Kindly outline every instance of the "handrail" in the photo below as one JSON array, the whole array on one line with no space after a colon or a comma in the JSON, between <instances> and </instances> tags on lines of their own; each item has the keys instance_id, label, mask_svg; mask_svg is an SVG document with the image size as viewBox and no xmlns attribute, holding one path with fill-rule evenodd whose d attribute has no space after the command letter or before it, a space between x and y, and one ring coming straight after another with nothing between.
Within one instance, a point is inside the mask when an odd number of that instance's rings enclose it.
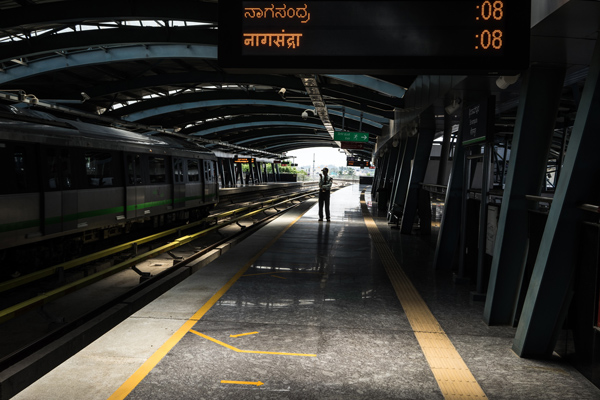
<instances>
[{"instance_id":1,"label":"handrail","mask_svg":"<svg viewBox=\"0 0 600 400\"><path fill-rule=\"evenodd\" d=\"M426 183L420 183L421 186L425 186L441 188L447 189L447 186L445 185L432 184Z\"/></svg>"},{"instance_id":2,"label":"handrail","mask_svg":"<svg viewBox=\"0 0 600 400\"><path fill-rule=\"evenodd\" d=\"M600 213L600 206L589 204L583 204L578 207L581 209L587 211L598 213Z\"/></svg>"},{"instance_id":3,"label":"handrail","mask_svg":"<svg viewBox=\"0 0 600 400\"><path fill-rule=\"evenodd\" d=\"M540 202L545 202L552 203L553 199L554 198L548 197L539 196L529 195L525 195L526 199L528 200Z\"/></svg>"}]
</instances>

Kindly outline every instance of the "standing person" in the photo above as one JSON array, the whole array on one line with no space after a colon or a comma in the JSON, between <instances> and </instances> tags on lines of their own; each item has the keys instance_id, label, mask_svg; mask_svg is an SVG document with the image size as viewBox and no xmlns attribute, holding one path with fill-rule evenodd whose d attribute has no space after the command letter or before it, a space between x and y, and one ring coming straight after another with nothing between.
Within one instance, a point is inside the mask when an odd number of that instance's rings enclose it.
<instances>
[{"instance_id":1,"label":"standing person","mask_svg":"<svg viewBox=\"0 0 600 400\"><path fill-rule=\"evenodd\" d=\"M319 221L323 221L323 206L325 206L325 214L328 222L330 219L330 192L332 185L333 180L328 174L328 168L326 167L322 169L323 174L319 174L320 178L319 185Z\"/></svg>"}]
</instances>

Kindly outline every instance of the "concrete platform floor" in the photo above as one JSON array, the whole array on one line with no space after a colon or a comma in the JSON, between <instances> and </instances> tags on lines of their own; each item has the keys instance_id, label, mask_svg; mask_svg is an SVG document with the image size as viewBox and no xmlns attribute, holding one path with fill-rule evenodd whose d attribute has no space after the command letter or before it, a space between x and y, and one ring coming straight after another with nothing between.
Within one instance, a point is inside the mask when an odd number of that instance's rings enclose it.
<instances>
[{"instance_id":1,"label":"concrete platform floor","mask_svg":"<svg viewBox=\"0 0 600 400\"><path fill-rule=\"evenodd\" d=\"M434 237L404 235L390 229L384 218L373 216L388 249L407 275L485 395L477 397L444 396L414 331L414 321L409 319L388 276L385 263L369 235L359 201L360 187L355 185L332 194L332 222L318 222L316 206L277 220L186 280L19 394L15 399L232 399L412 399L479 398L500 399L600 399L600 391L568 364L557 358L550 360L522 360L511 349L515 329L511 327L489 327L482 322L483 303L470 301L470 286L453 284L451 273L431 269L434 246ZM283 229L288 230L276 241Z\"/></svg>"}]
</instances>

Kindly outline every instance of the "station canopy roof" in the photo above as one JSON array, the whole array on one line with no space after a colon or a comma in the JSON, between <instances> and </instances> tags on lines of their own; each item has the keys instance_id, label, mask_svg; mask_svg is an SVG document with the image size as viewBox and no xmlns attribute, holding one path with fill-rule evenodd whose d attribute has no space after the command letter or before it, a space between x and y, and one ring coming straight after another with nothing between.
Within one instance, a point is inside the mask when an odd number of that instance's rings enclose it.
<instances>
[{"instance_id":1,"label":"station canopy roof","mask_svg":"<svg viewBox=\"0 0 600 400\"><path fill-rule=\"evenodd\" d=\"M396 133L403 121L412 119L426 106L435 105L437 129L443 131L444 109L448 102L482 92L497 93L497 130L509 132L513 126L519 98L519 82L507 90L498 89L495 77L453 77L400 74L381 75L228 73L218 63L218 2L193 0L114 0L92 1L70 0L0 0L0 102L38 108L67 117L120 127L145 134L164 132L200 139L211 150L235 153L239 147L275 157L291 150L312 147L338 147L331 134L333 130L369 133L369 138L363 149L347 150L349 154L369 160L379 137ZM564 60L568 68L565 88L567 113L576 109L576 100L570 93L581 89L587 73L586 62ZM586 40L585 50L577 52L579 58L586 58L594 38L583 32L567 33L563 37ZM547 49L562 49L560 44L539 46L532 40L532 49L543 52L533 58L551 58ZM550 21L532 28L532 37L547 38L546 31L556 24ZM584 25L566 15L564 26L578 29ZM318 112L318 98L328 113L329 128ZM598 17L597 7L594 12L586 11L585 16ZM579 4L596 2L571 1Z\"/></svg>"},{"instance_id":2,"label":"station canopy roof","mask_svg":"<svg viewBox=\"0 0 600 400\"><path fill-rule=\"evenodd\" d=\"M155 0L133 1L129 0L81 1L39 0L0 0L0 92L25 95L27 102L36 98L37 106L52 105L51 112L67 115L70 109L98 116L94 123L106 123L145 133L165 131L207 139L206 146L215 150L232 151L227 144L278 154L301 148L338 146L324 126L299 75L231 74L220 69L217 57L218 26L216 1L174 0L167 2ZM335 129L368 132L369 141L363 150L352 150L369 159L377 138L394 117L394 110L403 105L402 96L415 77L409 76L383 78L363 75L315 75L321 96L329 110L329 117ZM73 113L82 120L83 114Z\"/></svg>"}]
</instances>

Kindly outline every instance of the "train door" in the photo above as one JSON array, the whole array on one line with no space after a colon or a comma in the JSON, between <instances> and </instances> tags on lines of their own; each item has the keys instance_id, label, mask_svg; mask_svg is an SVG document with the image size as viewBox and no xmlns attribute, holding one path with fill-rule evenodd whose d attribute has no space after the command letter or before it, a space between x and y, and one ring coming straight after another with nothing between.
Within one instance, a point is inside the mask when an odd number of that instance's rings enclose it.
<instances>
[{"instance_id":1,"label":"train door","mask_svg":"<svg viewBox=\"0 0 600 400\"><path fill-rule=\"evenodd\" d=\"M216 173L215 162L212 160L203 160L204 178L204 202L211 203L217 203L217 192Z\"/></svg>"},{"instance_id":2,"label":"train door","mask_svg":"<svg viewBox=\"0 0 600 400\"><path fill-rule=\"evenodd\" d=\"M188 183L186 186L186 198L188 199L186 202L186 206L189 207L197 206L204 202L203 194L204 190L203 185L201 181L200 168L200 160L194 159L187 159L187 173Z\"/></svg>"},{"instance_id":3,"label":"train door","mask_svg":"<svg viewBox=\"0 0 600 400\"><path fill-rule=\"evenodd\" d=\"M43 212L42 221L43 231L45 235L61 232L77 228L78 202L78 195L75 189L76 176L73 171L73 162L72 153L76 150L65 148L56 148L50 147L45 149L43 156L44 191L43 202Z\"/></svg>"},{"instance_id":4,"label":"train door","mask_svg":"<svg viewBox=\"0 0 600 400\"><path fill-rule=\"evenodd\" d=\"M142 158L143 156L139 154L126 154L125 166L126 176L125 207L127 219L132 219L136 217L143 216L143 205L145 202L145 189L143 185L144 181L144 172Z\"/></svg>"},{"instance_id":5,"label":"train door","mask_svg":"<svg viewBox=\"0 0 600 400\"><path fill-rule=\"evenodd\" d=\"M176 209L185 207L186 197L187 165L184 159L175 157L173 157L173 196L172 194L173 202L173 208Z\"/></svg>"}]
</instances>

